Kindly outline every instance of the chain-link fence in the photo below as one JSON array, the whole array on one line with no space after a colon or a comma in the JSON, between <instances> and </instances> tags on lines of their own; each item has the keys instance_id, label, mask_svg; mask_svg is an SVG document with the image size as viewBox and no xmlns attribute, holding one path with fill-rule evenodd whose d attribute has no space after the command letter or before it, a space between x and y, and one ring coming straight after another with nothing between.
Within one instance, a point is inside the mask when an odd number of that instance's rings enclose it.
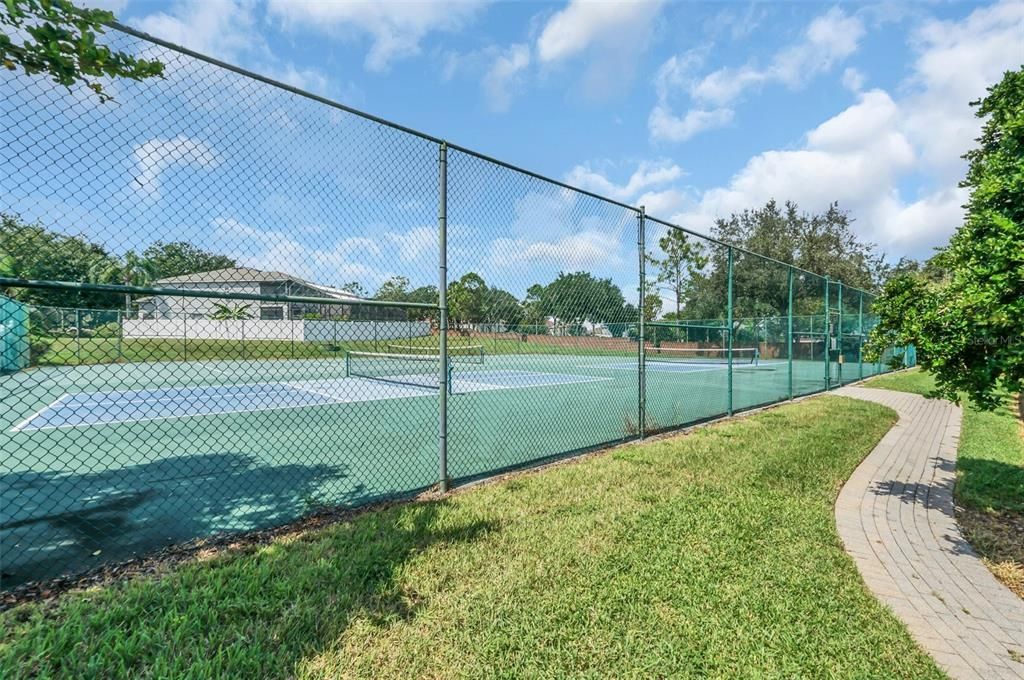
<instances>
[{"instance_id":1,"label":"chain-link fence","mask_svg":"<svg viewBox=\"0 0 1024 680\"><path fill-rule=\"evenodd\" d=\"M356 505L477 477L807 394L886 370L862 361L860 348L873 323L870 295L771 259L682 230L639 209L588 193L127 31L110 31L111 47L165 62L165 79L106 83L111 103L22 74L1 73L0 248L13 268L0 279L0 508L0 565L4 587L82 570L195 538L283 524L323 506Z\"/></svg>"}]
</instances>

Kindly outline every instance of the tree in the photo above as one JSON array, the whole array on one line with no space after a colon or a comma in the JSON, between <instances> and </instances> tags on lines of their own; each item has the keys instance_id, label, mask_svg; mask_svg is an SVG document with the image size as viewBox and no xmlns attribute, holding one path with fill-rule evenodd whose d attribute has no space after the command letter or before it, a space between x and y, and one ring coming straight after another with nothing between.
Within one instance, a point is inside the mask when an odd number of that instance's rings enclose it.
<instances>
[{"instance_id":1,"label":"tree","mask_svg":"<svg viewBox=\"0 0 1024 680\"><path fill-rule=\"evenodd\" d=\"M523 323L526 327L526 332L543 334L542 333L546 332L546 314L542 305L542 297L544 293L544 286L540 284L533 284L527 290L527 294L521 305L523 312Z\"/></svg>"},{"instance_id":2,"label":"tree","mask_svg":"<svg viewBox=\"0 0 1024 680\"><path fill-rule=\"evenodd\" d=\"M82 83L98 95L102 102L113 99L98 80L104 77L140 80L163 75L163 64L158 61L139 58L125 52L114 51L96 41L104 32L106 23L114 21L114 15L108 11L78 8L68 0L6 0L0 11L0 24L4 29L0 36L0 63L11 71L20 67L28 74L47 73L56 82L70 89L75 83Z\"/></svg>"},{"instance_id":3,"label":"tree","mask_svg":"<svg viewBox=\"0 0 1024 680\"><path fill-rule=\"evenodd\" d=\"M167 243L157 241L145 249L142 255L152 266L157 278L165 278L200 272L205 272L228 268L237 267L237 262L232 258L203 250L187 242L182 241Z\"/></svg>"},{"instance_id":4,"label":"tree","mask_svg":"<svg viewBox=\"0 0 1024 680\"><path fill-rule=\"evenodd\" d=\"M518 299L511 293L502 289L489 287L485 295L484 308L484 320L488 322L502 323L511 329L518 329L525 317L524 310Z\"/></svg>"},{"instance_id":5,"label":"tree","mask_svg":"<svg viewBox=\"0 0 1024 680\"><path fill-rule=\"evenodd\" d=\"M348 282L339 286L339 290L345 291L360 298L364 298L368 297L368 293L359 282L355 281Z\"/></svg>"},{"instance_id":6,"label":"tree","mask_svg":"<svg viewBox=\"0 0 1024 680\"><path fill-rule=\"evenodd\" d=\"M781 209L775 201L769 201L764 207L733 214L727 219L717 220L712 233L718 240L740 247L733 249L733 283L734 317L759 317L785 314L788 310L788 264L867 290L875 290L885 277L886 269L882 256L877 253L873 244L860 241L853 232L849 216L834 203L821 214L801 213L795 203L787 202ZM728 281L728 247L713 245L706 248L708 268L690 276L686 316L692 319L725 318ZM807 285L797 285L795 303L798 313L824 313L823 278L808 277ZM766 256L762 257L743 252L744 250Z\"/></svg>"},{"instance_id":7,"label":"tree","mask_svg":"<svg viewBox=\"0 0 1024 680\"><path fill-rule=\"evenodd\" d=\"M386 280L378 289L373 298L379 300L398 301L407 301L407 297L409 293L409 278L397 275Z\"/></svg>"},{"instance_id":8,"label":"tree","mask_svg":"<svg viewBox=\"0 0 1024 680\"><path fill-rule=\"evenodd\" d=\"M221 303L214 303L215 311L209 316L213 320L244 320L254 318L249 312L251 304L244 304L232 305Z\"/></svg>"},{"instance_id":9,"label":"tree","mask_svg":"<svg viewBox=\"0 0 1024 680\"><path fill-rule=\"evenodd\" d=\"M977 108L976 115L986 119L976 148L967 153L968 172L961 186L971 189L964 222L954 235L947 250L939 254L936 268L944 273L938 281L915 274L906 274L890 281L873 307L881 321L871 334L868 351L873 359L889 344L915 344L919 363L935 375L939 394L955 401L962 391L979 407L992 409L1001 403L1004 391L1024 392L1024 174L1024 68L1006 73L1001 82L989 88L986 98L970 103Z\"/></svg>"},{"instance_id":10,"label":"tree","mask_svg":"<svg viewBox=\"0 0 1024 680\"><path fill-rule=\"evenodd\" d=\"M155 270L151 262L129 250L125 255L123 261L113 260L98 261L90 268L89 277L91 281L98 283L115 283L129 286L146 287L155 279ZM125 311L130 314L131 310L131 293L124 293Z\"/></svg>"},{"instance_id":11,"label":"tree","mask_svg":"<svg viewBox=\"0 0 1024 680\"><path fill-rule=\"evenodd\" d=\"M670 229L666 235L659 239L658 244L665 257L659 260L652 255L646 255L648 261L658 267L657 283L667 283L676 301L676 315L680 314L684 301L688 295L690 283L695 275L707 265L707 259L700 244L690 240L685 232L677 229ZM659 296L657 305L659 312L662 304ZM645 293L645 304L648 295Z\"/></svg>"},{"instance_id":12,"label":"tree","mask_svg":"<svg viewBox=\"0 0 1024 680\"><path fill-rule=\"evenodd\" d=\"M576 328L584 322L599 323L628 322L635 321L635 308L631 319L621 290L609 279L598 279L586 272L565 273L561 272L554 281L544 287L531 287L527 294L536 294L536 308L543 317L551 316Z\"/></svg>"},{"instance_id":13,"label":"tree","mask_svg":"<svg viewBox=\"0 0 1024 680\"><path fill-rule=\"evenodd\" d=\"M112 262L113 258L101 247L90 242L83 237L66 235L49 230L37 223L27 223L16 215L0 213L0 253L7 253L6 266L13 277L22 279L82 282L89 281L89 271L99 265ZM10 289L12 296L24 302L49 306L109 307L116 304L117 298L108 293L71 293L64 291L18 288Z\"/></svg>"},{"instance_id":14,"label":"tree","mask_svg":"<svg viewBox=\"0 0 1024 680\"><path fill-rule=\"evenodd\" d=\"M482 321L485 307L485 297L487 293L487 287L482 277L475 273L469 272L456 281L450 283L448 287L448 302L449 318L456 321L474 323Z\"/></svg>"}]
</instances>

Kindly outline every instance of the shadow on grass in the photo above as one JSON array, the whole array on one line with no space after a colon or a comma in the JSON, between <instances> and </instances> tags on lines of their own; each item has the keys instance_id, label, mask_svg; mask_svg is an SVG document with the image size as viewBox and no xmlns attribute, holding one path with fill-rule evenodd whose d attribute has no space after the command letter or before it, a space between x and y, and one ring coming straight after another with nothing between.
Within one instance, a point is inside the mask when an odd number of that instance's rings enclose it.
<instances>
[{"instance_id":1,"label":"shadow on grass","mask_svg":"<svg viewBox=\"0 0 1024 680\"><path fill-rule=\"evenodd\" d=\"M312 511L320 501L338 504L358 503L365 494L362 487L345 481L346 474L342 466L319 464L269 465L243 453L217 453L204 455L175 456L121 468L74 474L26 471L0 475L0 502L4 508L0 534L2 587L9 588L28 581L85 571L106 562L121 560L173 544L222 532L232 532L278 525Z\"/></svg>"},{"instance_id":2,"label":"shadow on grass","mask_svg":"<svg viewBox=\"0 0 1024 680\"><path fill-rule=\"evenodd\" d=\"M1014 465L999 461L988 459L963 456L958 460L958 467L962 474L960 500L978 510L993 510L998 512L1009 511L1024 515L1024 466Z\"/></svg>"},{"instance_id":3,"label":"shadow on grass","mask_svg":"<svg viewBox=\"0 0 1024 680\"><path fill-rule=\"evenodd\" d=\"M173 677L295 677L302 668L345 661L336 652L348 628L358 624L384 628L393 623L412 619L430 600L430 594L415 591L404 578L405 566L433 545L451 545L456 549L497 529L497 523L446 511L448 500L392 506L245 553L228 553L211 561L186 564L157 579L142 579L89 594L71 594L46 615L32 617L25 609L9 614L23 622L0 637L0 671L32 667L35 673L77 677L87 671L95 677L158 675ZM76 648L73 655L47 653L66 644Z\"/></svg>"}]
</instances>

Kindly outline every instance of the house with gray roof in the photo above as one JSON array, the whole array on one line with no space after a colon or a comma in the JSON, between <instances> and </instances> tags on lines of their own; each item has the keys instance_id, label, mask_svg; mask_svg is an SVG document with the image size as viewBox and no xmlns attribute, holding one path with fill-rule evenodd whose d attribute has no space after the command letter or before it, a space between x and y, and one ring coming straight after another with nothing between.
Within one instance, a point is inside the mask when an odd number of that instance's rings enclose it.
<instances>
[{"instance_id":1,"label":"house with gray roof","mask_svg":"<svg viewBox=\"0 0 1024 680\"><path fill-rule=\"evenodd\" d=\"M270 320L294 320L313 316L324 319L348 318L352 309L350 305L337 304L338 301L359 301L359 297L344 290L311 282L284 272L262 270L246 267L234 267L159 279L153 283L153 287L192 290L219 291L257 295L280 295L323 298L332 304L266 302L211 298L199 298L155 295L138 301L139 317L143 319L170 319L177 318L208 319L215 313L218 304L233 306L249 304L248 312L253 319Z\"/></svg>"}]
</instances>

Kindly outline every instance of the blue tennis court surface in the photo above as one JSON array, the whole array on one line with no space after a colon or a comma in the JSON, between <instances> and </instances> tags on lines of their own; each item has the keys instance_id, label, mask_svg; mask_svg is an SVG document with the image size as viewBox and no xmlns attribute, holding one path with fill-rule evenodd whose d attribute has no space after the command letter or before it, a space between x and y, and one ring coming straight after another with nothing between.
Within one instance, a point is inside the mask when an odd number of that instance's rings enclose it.
<instances>
[{"instance_id":1,"label":"blue tennis court surface","mask_svg":"<svg viewBox=\"0 0 1024 680\"><path fill-rule=\"evenodd\" d=\"M435 388L399 382L415 382L420 376L388 376L394 383L359 377L235 385L219 385L143 390L95 392L66 394L13 427L14 432L170 419L222 414L280 410L356 402L427 397L438 394ZM456 395L476 392L566 385L611 380L600 377L512 370L495 370L454 374L451 391Z\"/></svg>"}]
</instances>

